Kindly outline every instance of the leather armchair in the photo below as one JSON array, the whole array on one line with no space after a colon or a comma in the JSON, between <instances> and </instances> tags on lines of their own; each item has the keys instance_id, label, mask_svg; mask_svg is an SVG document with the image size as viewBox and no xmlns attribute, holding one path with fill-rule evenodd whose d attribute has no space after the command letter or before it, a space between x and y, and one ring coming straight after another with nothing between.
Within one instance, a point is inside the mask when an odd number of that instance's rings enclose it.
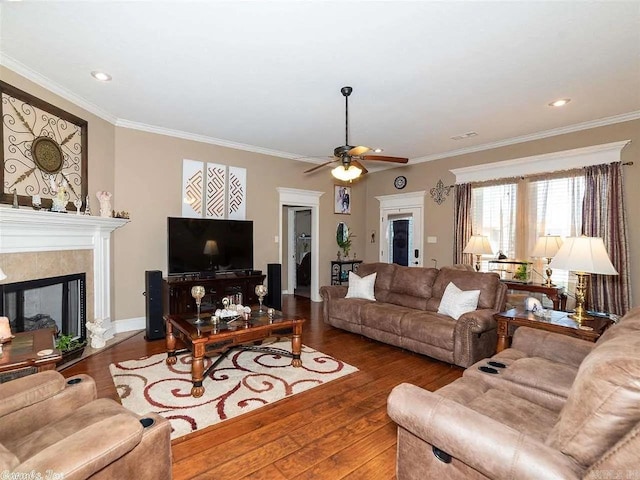
<instances>
[{"instance_id":1,"label":"leather armchair","mask_svg":"<svg viewBox=\"0 0 640 480\"><path fill-rule=\"evenodd\" d=\"M476 364L466 371L462 378L433 392L408 384L395 386L388 399L388 414L398 424L397 480L415 480L428 478L465 479L576 479L633 478L639 472L640 430L640 308L635 308L601 337L595 345L558 334L518 328L513 348L505 350L492 359L505 364L494 374L479 373Z\"/></svg>"},{"instance_id":2,"label":"leather armchair","mask_svg":"<svg viewBox=\"0 0 640 480\"><path fill-rule=\"evenodd\" d=\"M81 375L66 379L57 371L46 371L11 381L0 385L0 477L21 478L25 475L36 475L40 478L88 479L115 479L136 478L136 480L171 479L170 422L154 413L141 418L110 399L97 399L95 384L91 376Z\"/></svg>"}]
</instances>

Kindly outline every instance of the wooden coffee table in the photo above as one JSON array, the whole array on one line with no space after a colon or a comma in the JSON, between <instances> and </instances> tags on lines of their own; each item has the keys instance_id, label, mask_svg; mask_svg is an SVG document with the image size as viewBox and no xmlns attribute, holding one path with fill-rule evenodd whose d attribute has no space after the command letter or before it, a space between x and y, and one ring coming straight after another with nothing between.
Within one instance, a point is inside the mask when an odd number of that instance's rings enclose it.
<instances>
[{"instance_id":1,"label":"wooden coffee table","mask_svg":"<svg viewBox=\"0 0 640 480\"><path fill-rule=\"evenodd\" d=\"M306 319L285 316L280 312L275 312L272 318L253 310L250 318L246 323L243 319L232 322L221 321L216 325L212 324L210 314L201 314L202 323L197 323L193 314L174 314L165 316L166 327L167 365L174 365L177 361L177 355L184 352L190 352L192 357L192 383L191 396L196 397L202 396L205 390L202 384L208 373L234 350L252 350L292 357L292 367L301 367L301 344L302 326ZM273 348L260 346L261 341L273 335L291 335L292 352ZM220 354L219 358L204 372L204 357ZM178 339L187 349L179 351L175 350Z\"/></svg>"},{"instance_id":2,"label":"wooden coffee table","mask_svg":"<svg viewBox=\"0 0 640 480\"><path fill-rule=\"evenodd\" d=\"M41 371L55 369L56 363L62 359L61 352L55 349L55 333L53 329L39 329L37 330L16 333L12 341L2 344L2 354L0 357L0 383L6 381L23 376ZM48 355L38 355L38 352L42 352L46 350L52 350Z\"/></svg>"},{"instance_id":3,"label":"wooden coffee table","mask_svg":"<svg viewBox=\"0 0 640 480\"><path fill-rule=\"evenodd\" d=\"M522 307L518 307L501 313L495 314L494 317L497 323L498 340L496 352L499 352L509 347L509 331L511 326L524 326L553 332L571 336L593 342L613 323L610 319L602 317L597 317L583 322L584 328L580 328L574 320L568 317L570 313L552 310L550 319L534 316L533 312L527 311Z\"/></svg>"}]
</instances>

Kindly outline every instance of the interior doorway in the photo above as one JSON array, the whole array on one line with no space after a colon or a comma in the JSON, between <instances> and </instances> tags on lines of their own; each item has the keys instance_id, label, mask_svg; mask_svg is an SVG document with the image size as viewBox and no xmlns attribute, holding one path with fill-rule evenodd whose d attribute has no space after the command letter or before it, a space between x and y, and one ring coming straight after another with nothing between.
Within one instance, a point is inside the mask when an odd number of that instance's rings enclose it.
<instances>
[{"instance_id":1,"label":"interior doorway","mask_svg":"<svg viewBox=\"0 0 640 480\"><path fill-rule=\"evenodd\" d=\"M282 265L283 279L283 294L295 294L297 268L298 264L296 255L297 243L301 245L301 250L305 249L302 245L307 244L307 249L309 254L306 261L310 264L308 268L309 274L309 283L308 290L310 299L315 302L322 302L319 292L319 199L325 192L278 187L280 199L279 212L279 238L280 242L279 255L279 261ZM300 232L298 234L305 233L304 239L297 240L295 232L295 214L299 211L308 211L310 219L308 232ZM301 263L305 256L301 255Z\"/></svg>"},{"instance_id":2,"label":"interior doorway","mask_svg":"<svg viewBox=\"0 0 640 480\"><path fill-rule=\"evenodd\" d=\"M292 286L294 295L310 298L311 284L312 233L311 216L311 209L304 207L288 207L287 212L288 226L287 230L288 234L289 255L288 270L288 280L287 284Z\"/></svg>"}]
</instances>

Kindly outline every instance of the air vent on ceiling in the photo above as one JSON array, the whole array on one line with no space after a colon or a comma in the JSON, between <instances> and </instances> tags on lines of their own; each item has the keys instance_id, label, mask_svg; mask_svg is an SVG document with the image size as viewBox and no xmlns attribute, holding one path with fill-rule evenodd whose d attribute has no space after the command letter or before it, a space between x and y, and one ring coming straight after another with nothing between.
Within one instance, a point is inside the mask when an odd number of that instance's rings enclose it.
<instances>
[{"instance_id":1,"label":"air vent on ceiling","mask_svg":"<svg viewBox=\"0 0 640 480\"><path fill-rule=\"evenodd\" d=\"M469 131L471 132L468 132L450 137L453 140L461 140L477 136L479 134L478 133L474 131Z\"/></svg>"}]
</instances>

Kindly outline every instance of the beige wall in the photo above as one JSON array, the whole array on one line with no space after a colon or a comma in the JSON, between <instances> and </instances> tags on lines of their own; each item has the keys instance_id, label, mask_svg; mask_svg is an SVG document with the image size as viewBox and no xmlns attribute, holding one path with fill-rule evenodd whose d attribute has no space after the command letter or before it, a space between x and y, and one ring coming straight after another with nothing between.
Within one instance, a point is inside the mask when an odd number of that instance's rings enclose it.
<instances>
[{"instance_id":1,"label":"beige wall","mask_svg":"<svg viewBox=\"0 0 640 480\"><path fill-rule=\"evenodd\" d=\"M182 159L188 159L247 168L247 206L246 219L254 221L254 267L266 273L267 263L278 263L280 245L275 242L278 231L279 199L277 187L284 187L327 192L320 198L320 286L329 282L330 259L335 257L337 246L335 242L335 229L338 221L344 220L358 233L363 230L365 215L364 185L353 184L352 216L333 215L333 181L327 170L306 175L302 172L311 165L305 163L133 130L118 128L116 134L116 188L114 194L114 209L130 211L131 223L115 232L116 242L115 253L116 319L144 316L144 271L154 269L167 271L166 216L181 216L181 193ZM364 249L356 241L363 241L361 236L353 241L357 252Z\"/></svg>"},{"instance_id":2,"label":"beige wall","mask_svg":"<svg viewBox=\"0 0 640 480\"><path fill-rule=\"evenodd\" d=\"M366 183L367 211L366 231L376 231L376 244L367 244L366 261L374 261L378 259L379 235L379 202L373 197L397 193L393 186L393 179L400 174L405 175L409 181L403 192L426 190L424 226L425 241L424 246L424 266L433 266L432 258L436 258L438 266L451 264L453 259L454 205L454 190L441 205L436 204L429 194L430 189L435 187L438 180L442 179L445 185L455 184L455 178L450 169L524 157L625 140L633 140L622 152L622 162L634 161L636 165L624 167L625 198L627 209L627 228L630 250L632 301L633 306L640 304L640 263L637 258L640 253L640 191L637 187L640 183L640 120L636 120L547 138L519 144L458 156L382 172L370 176ZM437 236L437 244L426 244L426 236Z\"/></svg>"},{"instance_id":3,"label":"beige wall","mask_svg":"<svg viewBox=\"0 0 640 480\"><path fill-rule=\"evenodd\" d=\"M279 197L276 187L286 187L327 192L320 198L320 285L329 283L330 260L336 256L335 229L338 221L346 221L357 234L363 230L365 215L364 184L352 184L352 216L333 214L333 182L328 169L307 175L303 173L311 164L288 160L123 128L119 128L4 67L0 67L0 76L2 80L88 121L88 184L94 215L99 210L95 192L101 190L113 191L113 209L129 211L132 220L114 233L112 264L112 319L119 320L144 316L144 270L160 269L166 272L166 217L181 215L181 193L182 159L189 159L214 162L247 168L247 219L254 221L254 267L266 273L266 264L279 261L279 246L274 240L278 233L278 213ZM363 252L361 235L354 239L354 251Z\"/></svg>"},{"instance_id":4,"label":"beige wall","mask_svg":"<svg viewBox=\"0 0 640 480\"><path fill-rule=\"evenodd\" d=\"M279 200L277 186L326 192L320 199L320 286L330 282L329 262L336 254L335 230L338 222L345 221L355 236L351 251L367 261L376 261L379 244L379 205L374 196L397 193L392 180L401 173L407 177L408 185L402 192L427 190L425 213L425 236L437 236L437 244L424 244L424 266L431 266L435 257L439 266L451 264L453 236L453 197L449 196L441 206L436 204L427 193L441 178L446 186L455 180L449 169L629 139L634 142L623 150L623 161L637 161L635 166L625 168L625 187L627 199L632 281L634 305L640 301L640 262L636 262L640 243L640 191L634 187L640 183L640 120L474 153L372 174L352 184L352 215L333 214L333 180L327 169L310 174L302 173L310 164L117 127L1 66L0 79L87 120L89 124L89 187L94 214L98 207L94 192L101 190L113 191L113 209L129 211L132 221L114 232L112 318L118 320L144 316L144 271L158 269L166 272L166 217L181 215L182 159L200 160L247 168L247 219L254 221L254 267L266 271L266 264L279 261L279 246L274 240L278 233ZM376 231L376 244L368 242L372 231Z\"/></svg>"}]
</instances>

